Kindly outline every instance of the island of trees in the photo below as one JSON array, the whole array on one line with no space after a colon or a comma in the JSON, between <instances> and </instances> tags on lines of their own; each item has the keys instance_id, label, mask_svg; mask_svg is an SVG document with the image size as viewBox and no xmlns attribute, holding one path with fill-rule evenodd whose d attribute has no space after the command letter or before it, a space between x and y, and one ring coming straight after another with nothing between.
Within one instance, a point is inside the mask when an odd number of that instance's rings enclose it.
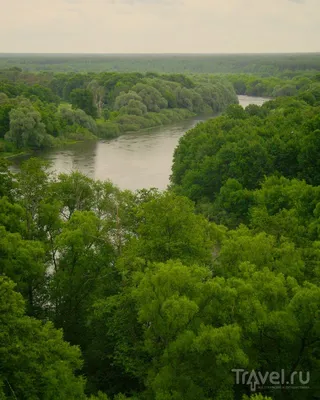
<instances>
[{"instance_id":1,"label":"island of trees","mask_svg":"<svg viewBox=\"0 0 320 400\"><path fill-rule=\"evenodd\" d=\"M94 181L78 172L56 176L48 172L48 164L38 158L31 158L23 164L19 173L12 175L4 158L0 159L0 399L39 400L127 400L314 400L320 398L320 160L320 85L316 75L294 94L270 100L260 107L251 105L244 109L235 103L233 89L219 80L202 86L203 75L197 81L174 75L174 79L145 76L125 89L122 84L109 92L117 114L115 119L123 117L119 110L148 101L159 109L147 110L147 115L161 114L160 99L153 103L147 92L160 93L164 87L195 94L201 86L210 93L212 86L220 87L226 110L221 116L198 125L181 139L174 155L170 188L162 192L156 190L122 191L111 182ZM81 115L93 123L91 114L55 101L66 96L75 104L87 98L94 99L94 88L101 88L87 75L62 74L51 81L51 89L19 82L1 84L8 91L1 97L10 109L8 135L12 137L11 124L21 118L35 135L32 139L42 136L41 130L53 126L57 115ZM285 370L285 380L277 388L266 386L253 393L245 381L236 385L233 369L254 370L262 373ZM292 373L302 372L305 384L294 382L303 388L290 388ZM86 87L73 86L72 82L80 77L88 80ZM136 75L106 75L111 79L133 79ZM12 124L17 133L23 125ZM162 81L160 88L151 86ZM38 87L37 94L28 93Z\"/></svg>"}]
</instances>

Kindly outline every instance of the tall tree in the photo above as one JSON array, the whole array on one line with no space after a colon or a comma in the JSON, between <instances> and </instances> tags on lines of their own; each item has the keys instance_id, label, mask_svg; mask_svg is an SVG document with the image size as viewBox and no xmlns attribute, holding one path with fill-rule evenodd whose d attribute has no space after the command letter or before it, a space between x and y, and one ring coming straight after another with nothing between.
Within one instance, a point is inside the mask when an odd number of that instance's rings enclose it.
<instances>
[{"instance_id":1,"label":"tall tree","mask_svg":"<svg viewBox=\"0 0 320 400\"><path fill-rule=\"evenodd\" d=\"M23 400L38 399L46 399L50 400L61 399L85 399L84 390L84 378L74 375L81 367L80 350L63 341L62 332L55 329L51 323L44 324L32 318L25 316L23 297L14 291L14 284L4 277L0 277L0 352L1 356L0 369L0 399L19 399Z\"/></svg>"},{"instance_id":2,"label":"tall tree","mask_svg":"<svg viewBox=\"0 0 320 400\"><path fill-rule=\"evenodd\" d=\"M86 114L91 115L89 116L96 117L97 115L97 108L94 102L94 97L92 92L88 89L74 89L70 94L70 98L73 108L79 108L86 112Z\"/></svg>"},{"instance_id":3,"label":"tall tree","mask_svg":"<svg viewBox=\"0 0 320 400\"><path fill-rule=\"evenodd\" d=\"M10 128L9 132L5 135L5 139L14 143L17 148L29 147L34 148L39 148L43 146L47 138L45 126L41 120L40 113L35 110L30 104L21 105L21 106L10 111Z\"/></svg>"}]
</instances>

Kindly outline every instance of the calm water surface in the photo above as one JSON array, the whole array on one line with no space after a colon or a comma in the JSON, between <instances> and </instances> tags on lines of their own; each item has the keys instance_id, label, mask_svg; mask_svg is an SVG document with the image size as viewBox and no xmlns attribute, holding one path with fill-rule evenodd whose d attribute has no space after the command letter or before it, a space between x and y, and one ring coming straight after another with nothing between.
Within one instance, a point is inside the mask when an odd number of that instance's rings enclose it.
<instances>
[{"instance_id":1,"label":"calm water surface","mask_svg":"<svg viewBox=\"0 0 320 400\"><path fill-rule=\"evenodd\" d=\"M77 170L94 179L105 180L109 179L121 188L134 190L138 189L155 187L164 190L168 185L171 172L173 153L180 139L186 131L192 128L199 122L206 119L199 117L165 127L160 127L147 131L128 134L109 141L87 142L79 143L58 149L37 153L41 157L48 160L52 163L52 171L59 173L68 173ZM268 99L246 96L239 96L240 104L245 107L250 104L260 105ZM13 160L13 169L18 169L22 159Z\"/></svg>"}]
</instances>

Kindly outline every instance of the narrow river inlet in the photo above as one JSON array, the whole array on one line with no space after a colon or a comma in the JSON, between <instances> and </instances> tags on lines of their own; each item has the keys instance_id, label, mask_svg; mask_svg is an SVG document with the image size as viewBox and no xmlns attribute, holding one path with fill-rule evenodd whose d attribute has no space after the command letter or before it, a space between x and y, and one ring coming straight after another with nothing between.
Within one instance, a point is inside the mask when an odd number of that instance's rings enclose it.
<instances>
[{"instance_id":1,"label":"narrow river inlet","mask_svg":"<svg viewBox=\"0 0 320 400\"><path fill-rule=\"evenodd\" d=\"M57 149L37 153L38 156L52 162L51 170L58 174L71 172L77 170L91 178L98 180L110 180L122 189L134 190L154 187L160 189L165 189L169 183L174 150L178 144L179 140L185 133L199 122L209 118L198 117L169 126L163 126L150 130L127 134L109 141L83 142ZM239 96L239 102L244 107L250 104L262 105L268 99L245 96ZM18 158L13 161L13 170L18 169L22 159Z\"/></svg>"}]
</instances>

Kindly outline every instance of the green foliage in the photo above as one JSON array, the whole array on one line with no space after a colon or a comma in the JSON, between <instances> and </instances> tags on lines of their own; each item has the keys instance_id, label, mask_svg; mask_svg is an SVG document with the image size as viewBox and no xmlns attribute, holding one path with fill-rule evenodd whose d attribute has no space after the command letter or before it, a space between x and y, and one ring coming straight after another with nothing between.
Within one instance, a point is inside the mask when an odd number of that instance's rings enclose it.
<instances>
[{"instance_id":1,"label":"green foliage","mask_svg":"<svg viewBox=\"0 0 320 400\"><path fill-rule=\"evenodd\" d=\"M183 73L252 73L273 76L277 74L294 75L300 71L309 71L318 72L320 64L318 53L295 54L225 54L185 55L181 54L167 55L153 54L142 55L87 55L36 55L0 55L0 68L9 68L5 74L15 77L21 73L21 69L13 68L18 66L24 69L35 71L44 71L65 72L72 71L76 73L80 71L86 72L90 71L94 72L107 71L132 72L132 71L147 72L150 76L154 76L158 73L169 73L168 78L172 81L182 83L189 88L193 85Z\"/></svg>"},{"instance_id":2,"label":"green foliage","mask_svg":"<svg viewBox=\"0 0 320 400\"><path fill-rule=\"evenodd\" d=\"M93 111L97 110L97 115L101 117L103 107L104 105L105 92L105 88L99 84L98 80L93 80L88 84L87 88L91 91L93 98L93 102L94 106Z\"/></svg>"},{"instance_id":3,"label":"green foliage","mask_svg":"<svg viewBox=\"0 0 320 400\"><path fill-rule=\"evenodd\" d=\"M223 217L234 224L233 231L209 222L196 212L191 201L172 192L142 191L136 193L122 192L110 183L95 182L79 173L54 177L47 174L47 166L35 158L24 165L12 189L8 185L10 197L0 199L0 230L1 274L10 277L26 300L28 312L63 329L63 337L73 345L80 346L85 361L81 371L87 378L87 392L95 398L168 399L233 399L247 393L247 387L240 385L235 387L232 369L243 368L265 371L311 371L310 387L314 388L319 373L318 346L320 297L319 286L319 236L318 222L320 195L319 189L300 181L277 177L267 178L257 190L245 189L237 180L229 178L219 194L219 210L226 210ZM9 399L13 392L42 399L51 390L68 398L83 398L83 381L71 374L81 366L77 351L62 341L61 332L57 337L52 326L14 313L11 308L4 317L14 333L4 344L4 372L1 389ZM13 358L13 346L17 339L24 353ZM287 393L290 400L298 399L296 390ZM9 307L11 297L5 294L0 299L6 299L4 306ZM245 216L248 226L236 224ZM302 398L318 393L312 389ZM38 361L44 351L46 361ZM36 373L39 385L32 382ZM281 391L273 397L281 399ZM50 389L44 379L50 379ZM20 357L27 357L23 364Z\"/></svg>"},{"instance_id":4,"label":"green foliage","mask_svg":"<svg viewBox=\"0 0 320 400\"><path fill-rule=\"evenodd\" d=\"M49 88L39 84L35 84L30 87L26 87L24 91L23 90L23 95L29 98L34 98L38 99L43 102L48 103L52 103L59 104L60 100L58 96L54 94L52 90Z\"/></svg>"},{"instance_id":5,"label":"green foliage","mask_svg":"<svg viewBox=\"0 0 320 400\"><path fill-rule=\"evenodd\" d=\"M12 192L14 184L13 181L13 176L10 172L9 169L9 163L5 160L0 158L0 198L5 196L11 198L12 196Z\"/></svg>"},{"instance_id":6,"label":"green foliage","mask_svg":"<svg viewBox=\"0 0 320 400\"><path fill-rule=\"evenodd\" d=\"M59 398L78 399L85 399L84 390L84 381L81 377L75 376L75 372L81 368L80 352L78 348L74 347L63 341L62 332L56 330L49 321L45 324L32 318L25 316L24 309L24 303L21 296L14 291L14 284L4 277L0 277L0 350L1 356L0 383L0 398L5 399L55 399Z\"/></svg>"},{"instance_id":7,"label":"green foliage","mask_svg":"<svg viewBox=\"0 0 320 400\"><path fill-rule=\"evenodd\" d=\"M133 115L142 116L146 114L147 114L147 108L141 101L135 100L130 100L127 106L124 106L119 109L120 115L123 114Z\"/></svg>"},{"instance_id":8,"label":"green foliage","mask_svg":"<svg viewBox=\"0 0 320 400\"><path fill-rule=\"evenodd\" d=\"M166 193L162 194L155 194L151 200L145 203L141 204L137 211L138 226L136 230L137 235L129 245L129 252L134 251L135 256L142 258L148 261L156 261L161 262L173 259L178 259L188 264L196 262L201 265L210 263L210 252L212 245L210 239L210 228L205 219L201 216L195 216L192 202L171 193Z\"/></svg>"},{"instance_id":9,"label":"green foliage","mask_svg":"<svg viewBox=\"0 0 320 400\"><path fill-rule=\"evenodd\" d=\"M256 189L265 177L276 172L290 178L297 176L314 185L319 185L317 169L318 163L317 151L318 145L318 109L298 100L283 98L272 102L267 102L261 107L251 106L244 109L236 105L230 106L227 110L225 115L215 119L199 125L184 136L175 152L172 179L179 193L185 194L193 200L203 204L216 201L215 209L221 208L221 197L224 193L219 194L229 178L236 179L243 189Z\"/></svg>"},{"instance_id":10,"label":"green foliage","mask_svg":"<svg viewBox=\"0 0 320 400\"><path fill-rule=\"evenodd\" d=\"M73 89L71 93L70 94L70 98L72 106L77 109L77 108L81 109L89 115L93 117L97 117L97 109L95 105L94 104L93 96L92 92L87 89Z\"/></svg>"},{"instance_id":11,"label":"green foliage","mask_svg":"<svg viewBox=\"0 0 320 400\"><path fill-rule=\"evenodd\" d=\"M0 137L3 138L6 132L8 132L10 128L10 113L13 108L13 104L9 102L3 101L2 103L0 100Z\"/></svg>"},{"instance_id":12,"label":"green foliage","mask_svg":"<svg viewBox=\"0 0 320 400\"><path fill-rule=\"evenodd\" d=\"M90 116L86 114L83 110L80 109L74 110L67 106L61 106L59 110L61 121L62 119L62 126L63 124L66 128L69 126L77 126L88 129L90 132L95 133L96 131L96 123L94 119Z\"/></svg>"},{"instance_id":13,"label":"green foliage","mask_svg":"<svg viewBox=\"0 0 320 400\"><path fill-rule=\"evenodd\" d=\"M142 102L142 98L134 91L130 90L128 93L122 92L117 96L114 107L116 109L114 110L119 110L123 107L128 106L130 101Z\"/></svg>"},{"instance_id":14,"label":"green foliage","mask_svg":"<svg viewBox=\"0 0 320 400\"><path fill-rule=\"evenodd\" d=\"M18 233L10 233L6 232L5 228L1 226L0 229L0 255L1 259L0 266L0 274L7 276L14 280L17 284L17 288L24 296L28 301L29 312L34 314L34 297L36 293L36 288L43 283L45 274L44 261L44 246L39 242L23 240Z\"/></svg>"},{"instance_id":15,"label":"green foliage","mask_svg":"<svg viewBox=\"0 0 320 400\"><path fill-rule=\"evenodd\" d=\"M10 129L5 136L6 140L13 142L17 148L29 147L34 148L38 148L43 146L45 142L46 136L46 132L45 125L42 123L40 114L30 105L26 103L26 104L10 111Z\"/></svg>"},{"instance_id":16,"label":"green foliage","mask_svg":"<svg viewBox=\"0 0 320 400\"><path fill-rule=\"evenodd\" d=\"M98 121L97 124L97 134L99 138L106 139L111 139L117 137L121 134L121 131L119 125L113 122L109 121Z\"/></svg>"},{"instance_id":17,"label":"green foliage","mask_svg":"<svg viewBox=\"0 0 320 400\"><path fill-rule=\"evenodd\" d=\"M148 85L141 83L139 83L133 87L133 89L139 96L142 100L142 101L146 106L148 111L153 112L158 112L163 108L167 108L168 104L166 100L162 96L160 92L156 89L155 88Z\"/></svg>"},{"instance_id":18,"label":"green foliage","mask_svg":"<svg viewBox=\"0 0 320 400\"><path fill-rule=\"evenodd\" d=\"M315 98L312 93L314 89L316 91L317 84L312 82L316 81L314 74L292 74L284 72L278 76L272 74L269 76L261 76L246 74L236 74L228 75L227 78L232 84L238 95L244 95L271 97L294 96L299 95L310 99L310 94L315 102ZM308 95L305 94L308 89Z\"/></svg>"},{"instance_id":19,"label":"green foliage","mask_svg":"<svg viewBox=\"0 0 320 400\"><path fill-rule=\"evenodd\" d=\"M21 83L21 70L5 71L9 83L1 83L0 107L9 104L10 129L21 141L17 145L43 146L39 136L49 134L58 140L80 134L86 137L94 133L107 138L126 132L183 119L195 113L227 111L224 115L197 126L183 137L175 153L171 189L162 193L156 190L122 191L109 182L95 181L77 172L56 176L49 173L49 164L35 158L23 164L19 173L12 175L6 162L0 162L0 399L15 399L214 400L254 399L259 400L311 400L319 397L320 269L320 201L318 153L319 131L318 78L307 75L279 85L279 79L235 76L228 78L239 91L251 90L258 95L272 90L285 96L258 106L239 107L231 84L219 77L128 73L25 75L32 90ZM233 368L261 372L285 370L287 374L310 371L309 390L290 389L282 384L280 390L266 387L250 397L250 386L236 383ZM97 121L81 109L72 109L70 104L56 105L52 93L67 101L90 92L90 101L107 119ZM53 92L34 87L39 81ZM4 107L3 119L5 125L8 108ZM297 92L297 97L290 97L293 86Z\"/></svg>"},{"instance_id":20,"label":"green foliage","mask_svg":"<svg viewBox=\"0 0 320 400\"><path fill-rule=\"evenodd\" d=\"M94 139L98 136L104 139L112 138L124 133L171 123L193 116L198 113L210 113L223 110L229 105L237 102L236 95L229 82L217 77L211 78L212 84L209 91L205 91L203 83L198 83L199 77L192 78L181 75L166 75L130 73L104 73L92 74L88 73L42 74L23 73L19 70L0 70L0 138L7 139L0 143L0 152L11 152L21 148L30 148L35 149L56 146L68 140L85 140Z\"/></svg>"}]
</instances>

